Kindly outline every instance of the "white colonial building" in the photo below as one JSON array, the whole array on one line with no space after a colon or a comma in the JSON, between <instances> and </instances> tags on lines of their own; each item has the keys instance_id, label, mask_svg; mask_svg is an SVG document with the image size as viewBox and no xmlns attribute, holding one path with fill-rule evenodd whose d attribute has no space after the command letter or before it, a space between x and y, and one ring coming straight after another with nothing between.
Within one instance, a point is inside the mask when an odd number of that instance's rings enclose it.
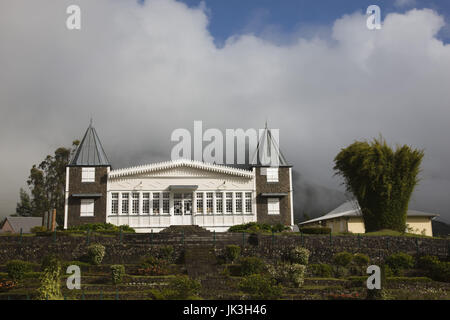
<instances>
[{"instance_id":1,"label":"white colonial building","mask_svg":"<svg viewBox=\"0 0 450 320\"><path fill-rule=\"evenodd\" d=\"M127 168L112 170L109 162L94 128L90 125L85 135L67 169L65 221L65 228L85 223L107 222L116 225L128 225L138 232L158 232L172 225L196 225L219 232L227 231L230 226L251 222L262 222L272 224L280 223L289 226L293 226L292 185L291 167L287 164L279 149L280 166L275 168L262 166L257 164L244 169L183 159ZM271 137L270 130L266 128L265 141L270 141Z\"/></svg>"}]
</instances>

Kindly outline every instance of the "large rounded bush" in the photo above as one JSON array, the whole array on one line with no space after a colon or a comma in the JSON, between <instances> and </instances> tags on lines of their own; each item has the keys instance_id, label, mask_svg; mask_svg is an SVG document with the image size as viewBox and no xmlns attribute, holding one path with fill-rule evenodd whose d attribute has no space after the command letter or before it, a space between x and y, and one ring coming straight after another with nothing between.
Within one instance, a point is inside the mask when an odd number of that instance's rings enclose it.
<instances>
[{"instance_id":1,"label":"large rounded bush","mask_svg":"<svg viewBox=\"0 0 450 320\"><path fill-rule=\"evenodd\" d=\"M353 255L351 253L344 251L334 255L333 260L334 264L338 266L345 267L346 267L351 263L353 259Z\"/></svg>"},{"instance_id":2,"label":"large rounded bush","mask_svg":"<svg viewBox=\"0 0 450 320\"><path fill-rule=\"evenodd\" d=\"M262 273L265 269L265 264L260 258L256 257L246 257L240 259L241 271L241 275L245 276L253 274Z\"/></svg>"},{"instance_id":3,"label":"large rounded bush","mask_svg":"<svg viewBox=\"0 0 450 320\"><path fill-rule=\"evenodd\" d=\"M103 260L105 253L105 248L103 245L99 244L93 244L88 247L88 254L89 262L95 265L100 265Z\"/></svg>"}]
</instances>

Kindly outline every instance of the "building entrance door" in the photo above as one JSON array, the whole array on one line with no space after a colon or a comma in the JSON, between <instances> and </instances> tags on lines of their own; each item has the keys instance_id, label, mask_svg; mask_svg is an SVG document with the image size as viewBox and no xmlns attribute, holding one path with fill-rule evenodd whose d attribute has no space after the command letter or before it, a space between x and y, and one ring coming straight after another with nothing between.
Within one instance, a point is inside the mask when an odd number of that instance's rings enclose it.
<instances>
[{"instance_id":1,"label":"building entrance door","mask_svg":"<svg viewBox=\"0 0 450 320\"><path fill-rule=\"evenodd\" d=\"M174 193L173 196L174 211L173 220L173 225L192 225L192 203L193 193Z\"/></svg>"}]
</instances>

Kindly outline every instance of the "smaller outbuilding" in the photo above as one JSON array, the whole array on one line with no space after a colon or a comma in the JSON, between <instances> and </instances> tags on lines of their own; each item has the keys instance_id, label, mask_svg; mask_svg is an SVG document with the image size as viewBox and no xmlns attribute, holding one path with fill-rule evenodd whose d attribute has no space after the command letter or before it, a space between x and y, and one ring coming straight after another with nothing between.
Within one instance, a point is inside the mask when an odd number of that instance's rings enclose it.
<instances>
[{"instance_id":1,"label":"smaller outbuilding","mask_svg":"<svg viewBox=\"0 0 450 320\"><path fill-rule=\"evenodd\" d=\"M23 233L31 233L31 228L38 226L42 226L42 217L18 217L8 216L0 225L0 233L20 233L21 228Z\"/></svg>"},{"instance_id":2,"label":"smaller outbuilding","mask_svg":"<svg viewBox=\"0 0 450 320\"><path fill-rule=\"evenodd\" d=\"M365 228L360 207L357 201L347 201L327 214L323 216L300 223L301 226L323 226L331 228L331 231L335 233L343 232L360 233L365 233ZM432 227L432 220L439 215L438 214L422 212L414 210L408 210L406 222L407 226L407 232L429 236L433 236Z\"/></svg>"}]
</instances>

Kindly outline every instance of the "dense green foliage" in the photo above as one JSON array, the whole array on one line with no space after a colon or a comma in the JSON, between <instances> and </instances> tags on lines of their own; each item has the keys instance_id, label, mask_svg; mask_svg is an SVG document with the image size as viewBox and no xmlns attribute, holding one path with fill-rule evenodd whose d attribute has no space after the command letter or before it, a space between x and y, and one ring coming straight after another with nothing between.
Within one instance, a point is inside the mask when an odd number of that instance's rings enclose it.
<instances>
[{"instance_id":1,"label":"dense green foliage","mask_svg":"<svg viewBox=\"0 0 450 320\"><path fill-rule=\"evenodd\" d=\"M244 292L250 295L252 299L265 300L273 300L279 298L282 292L282 287L275 282L277 281L270 276L257 274L253 274L243 278L239 284L239 288Z\"/></svg>"},{"instance_id":2,"label":"dense green foliage","mask_svg":"<svg viewBox=\"0 0 450 320\"><path fill-rule=\"evenodd\" d=\"M199 281L192 279L187 276L177 276L170 280L168 286L171 293L168 298L173 299L183 299L181 300L189 299L198 294L201 288L201 285Z\"/></svg>"},{"instance_id":3,"label":"dense green foliage","mask_svg":"<svg viewBox=\"0 0 450 320\"><path fill-rule=\"evenodd\" d=\"M301 233L308 234L330 234L331 232L331 228L325 227L302 227L299 229Z\"/></svg>"},{"instance_id":4,"label":"dense green foliage","mask_svg":"<svg viewBox=\"0 0 450 320\"><path fill-rule=\"evenodd\" d=\"M41 284L37 291L38 292L37 299L40 300L62 300L62 297L60 285L61 269L61 265L60 261L53 256L51 256L45 260L45 268L43 273L41 277Z\"/></svg>"},{"instance_id":5,"label":"dense green foliage","mask_svg":"<svg viewBox=\"0 0 450 320\"><path fill-rule=\"evenodd\" d=\"M22 188L20 188L20 199L16 206L16 214L19 216L32 216L33 212L33 209L31 199L29 194Z\"/></svg>"},{"instance_id":6,"label":"dense green foliage","mask_svg":"<svg viewBox=\"0 0 450 320\"><path fill-rule=\"evenodd\" d=\"M264 271L265 269L265 264L262 259L261 259L257 257L244 257L240 259L241 273L242 276L246 276L248 275L260 273Z\"/></svg>"},{"instance_id":7,"label":"dense green foliage","mask_svg":"<svg viewBox=\"0 0 450 320\"><path fill-rule=\"evenodd\" d=\"M88 230L96 232L114 233L118 233L121 229L123 231L121 232L133 233L136 231L135 230L127 225L125 225L117 226L110 223L93 223L89 224L84 224L76 226L71 227L66 230L71 231L88 231Z\"/></svg>"},{"instance_id":8,"label":"dense green foliage","mask_svg":"<svg viewBox=\"0 0 450 320\"><path fill-rule=\"evenodd\" d=\"M312 276L324 278L328 278L332 276L333 272L332 267L328 264L309 264L308 267L309 272Z\"/></svg>"},{"instance_id":9,"label":"dense green foliage","mask_svg":"<svg viewBox=\"0 0 450 320\"><path fill-rule=\"evenodd\" d=\"M308 249L298 246L289 251L288 260L292 263L304 265L307 265L309 260L310 252Z\"/></svg>"},{"instance_id":10,"label":"dense green foliage","mask_svg":"<svg viewBox=\"0 0 450 320\"><path fill-rule=\"evenodd\" d=\"M402 274L403 270L408 269L414 267L414 259L412 256L402 252L398 252L398 253L393 254L386 258L385 262L388 267L392 270L393 274L397 276Z\"/></svg>"},{"instance_id":11,"label":"dense green foliage","mask_svg":"<svg viewBox=\"0 0 450 320\"><path fill-rule=\"evenodd\" d=\"M356 253L353 257L353 262L356 266L365 267L363 266L368 266L370 262L370 260L369 256L366 255L361 253Z\"/></svg>"},{"instance_id":12,"label":"dense green foliage","mask_svg":"<svg viewBox=\"0 0 450 320\"><path fill-rule=\"evenodd\" d=\"M169 245L165 245L167 246L162 246L159 251L159 254L162 259L165 259L170 262L173 260L174 253L174 249L173 246Z\"/></svg>"},{"instance_id":13,"label":"dense green foliage","mask_svg":"<svg viewBox=\"0 0 450 320\"><path fill-rule=\"evenodd\" d=\"M64 193L66 173L66 167L69 162L69 160L79 143L76 139L73 143L71 148L60 147L56 149L53 156L49 155L38 165L34 165L31 169L27 182L31 192L31 197L24 196L21 191L20 201L17 206L17 213L21 214L25 213L28 214L28 201L31 200L31 216L42 216L45 212L49 212L53 209L56 209L56 222L61 226L64 222L64 202L65 200Z\"/></svg>"},{"instance_id":14,"label":"dense green foliage","mask_svg":"<svg viewBox=\"0 0 450 320\"><path fill-rule=\"evenodd\" d=\"M239 225L235 225L229 228L228 232L237 232L258 233L262 233L267 232L265 233L276 232L281 232L289 229L290 228L286 226L281 224L272 225L253 222L249 222L249 223Z\"/></svg>"},{"instance_id":15,"label":"dense green foliage","mask_svg":"<svg viewBox=\"0 0 450 320\"><path fill-rule=\"evenodd\" d=\"M47 231L47 228L44 226L34 226L36 227L32 227L30 230L31 233L43 233Z\"/></svg>"},{"instance_id":16,"label":"dense green foliage","mask_svg":"<svg viewBox=\"0 0 450 320\"><path fill-rule=\"evenodd\" d=\"M351 253L344 251L334 255L333 259L333 263L338 266L345 267L349 266L353 259L353 255Z\"/></svg>"},{"instance_id":17,"label":"dense green foliage","mask_svg":"<svg viewBox=\"0 0 450 320\"><path fill-rule=\"evenodd\" d=\"M234 245L227 245L225 249L225 256L227 261L233 262L237 260L240 256L241 250L240 246Z\"/></svg>"},{"instance_id":18,"label":"dense green foliage","mask_svg":"<svg viewBox=\"0 0 450 320\"><path fill-rule=\"evenodd\" d=\"M88 247L88 256L89 262L95 265L100 265L104 257L105 253L105 248L103 245L99 244L93 244Z\"/></svg>"},{"instance_id":19,"label":"dense green foliage","mask_svg":"<svg viewBox=\"0 0 450 320\"><path fill-rule=\"evenodd\" d=\"M435 256L424 256L419 258L418 263L418 267L424 271L425 271L426 275L436 281L450 282L450 262L441 261Z\"/></svg>"},{"instance_id":20,"label":"dense green foliage","mask_svg":"<svg viewBox=\"0 0 450 320\"><path fill-rule=\"evenodd\" d=\"M28 262L20 260L10 260L6 265L6 269L9 277L13 280L17 282L21 281L24 277L26 273L32 271L32 264Z\"/></svg>"},{"instance_id":21,"label":"dense green foliage","mask_svg":"<svg viewBox=\"0 0 450 320\"><path fill-rule=\"evenodd\" d=\"M111 265L111 271L112 281L114 285L120 284L122 281L123 277L125 274L125 269L124 265Z\"/></svg>"},{"instance_id":22,"label":"dense green foliage","mask_svg":"<svg viewBox=\"0 0 450 320\"><path fill-rule=\"evenodd\" d=\"M284 264L280 264L274 267L275 268L270 268L270 272L272 276L276 281L284 286L289 287L293 287L298 288L302 286L304 282L305 274L306 270L306 266L302 264L293 263L293 264L286 263Z\"/></svg>"},{"instance_id":23,"label":"dense green foliage","mask_svg":"<svg viewBox=\"0 0 450 320\"><path fill-rule=\"evenodd\" d=\"M395 151L381 138L368 142L356 142L341 151L336 157L334 170L343 177L348 190L354 194L361 208L366 232L377 231L383 229L389 229L404 232L406 228L406 215L411 195L418 182L418 175L422 159L424 155L423 151L414 149L406 145L397 147Z\"/></svg>"}]
</instances>

